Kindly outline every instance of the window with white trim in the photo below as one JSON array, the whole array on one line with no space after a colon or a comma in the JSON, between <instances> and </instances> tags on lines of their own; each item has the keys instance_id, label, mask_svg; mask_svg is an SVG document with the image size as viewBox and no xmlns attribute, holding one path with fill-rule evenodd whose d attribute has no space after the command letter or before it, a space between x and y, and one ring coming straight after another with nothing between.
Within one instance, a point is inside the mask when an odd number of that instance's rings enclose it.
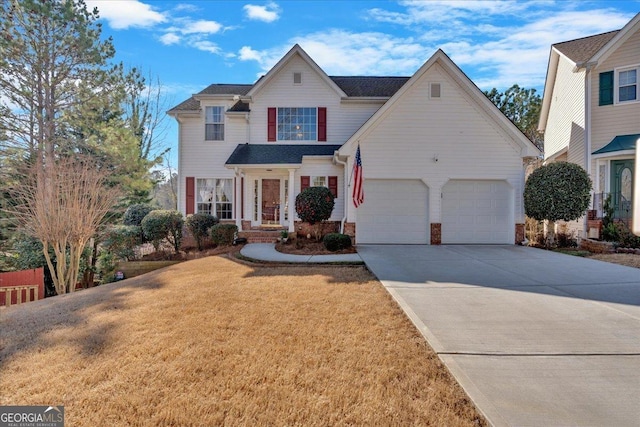
<instances>
[{"instance_id":1,"label":"window with white trim","mask_svg":"<svg viewBox=\"0 0 640 427\"><path fill-rule=\"evenodd\" d=\"M196 212L209 214L215 216L219 219L233 219L233 197L234 191L232 179L223 179L207 178L205 179L197 179L196 186L196 196L197 200L196 207Z\"/></svg>"},{"instance_id":2,"label":"window with white trim","mask_svg":"<svg viewBox=\"0 0 640 427\"><path fill-rule=\"evenodd\" d=\"M617 100L620 103L638 100L638 71L639 67L630 68L617 70L616 82L617 86L616 90Z\"/></svg>"},{"instance_id":3,"label":"window with white trim","mask_svg":"<svg viewBox=\"0 0 640 427\"><path fill-rule=\"evenodd\" d=\"M292 108L286 107L277 109L277 139L288 141L317 141L317 108Z\"/></svg>"},{"instance_id":4,"label":"window with white trim","mask_svg":"<svg viewBox=\"0 0 640 427\"><path fill-rule=\"evenodd\" d=\"M224 141L224 107L220 106L209 106L205 108L205 141Z\"/></svg>"},{"instance_id":5,"label":"window with white trim","mask_svg":"<svg viewBox=\"0 0 640 427\"><path fill-rule=\"evenodd\" d=\"M318 187L327 187L327 177L325 176L313 176L312 179L311 186Z\"/></svg>"}]
</instances>

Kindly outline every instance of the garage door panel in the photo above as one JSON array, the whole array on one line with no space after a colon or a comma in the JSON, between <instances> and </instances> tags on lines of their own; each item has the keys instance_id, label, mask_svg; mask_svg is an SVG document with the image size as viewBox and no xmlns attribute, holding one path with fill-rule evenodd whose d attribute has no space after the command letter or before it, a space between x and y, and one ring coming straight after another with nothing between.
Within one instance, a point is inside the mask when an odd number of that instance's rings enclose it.
<instances>
[{"instance_id":1,"label":"garage door panel","mask_svg":"<svg viewBox=\"0 0 640 427\"><path fill-rule=\"evenodd\" d=\"M506 181L460 180L449 181L443 188L442 195L442 243L512 244L514 237L512 189Z\"/></svg>"},{"instance_id":2,"label":"garage door panel","mask_svg":"<svg viewBox=\"0 0 640 427\"><path fill-rule=\"evenodd\" d=\"M428 190L425 184L419 180L382 180L368 179L364 181L365 201L357 210L356 240L360 243L416 243L423 244L428 243L428 212L427 208L428 198Z\"/></svg>"}]
</instances>

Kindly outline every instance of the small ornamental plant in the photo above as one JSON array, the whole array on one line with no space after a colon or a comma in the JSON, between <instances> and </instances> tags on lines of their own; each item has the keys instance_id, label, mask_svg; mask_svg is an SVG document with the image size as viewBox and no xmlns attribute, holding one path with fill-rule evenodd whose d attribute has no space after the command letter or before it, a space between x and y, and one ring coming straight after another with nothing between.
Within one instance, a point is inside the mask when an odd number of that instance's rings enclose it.
<instances>
[{"instance_id":1,"label":"small ornamental plant","mask_svg":"<svg viewBox=\"0 0 640 427\"><path fill-rule=\"evenodd\" d=\"M329 219L334 208L335 204L333 195L327 187L308 187L296 196L295 206L298 217L303 221L313 225L319 222Z\"/></svg>"},{"instance_id":2,"label":"small ornamental plant","mask_svg":"<svg viewBox=\"0 0 640 427\"><path fill-rule=\"evenodd\" d=\"M196 213L186 218L186 225L189 230L196 241L198 250L203 250L203 245L204 241L209 235L210 229L220 221L217 218L207 213Z\"/></svg>"}]
</instances>

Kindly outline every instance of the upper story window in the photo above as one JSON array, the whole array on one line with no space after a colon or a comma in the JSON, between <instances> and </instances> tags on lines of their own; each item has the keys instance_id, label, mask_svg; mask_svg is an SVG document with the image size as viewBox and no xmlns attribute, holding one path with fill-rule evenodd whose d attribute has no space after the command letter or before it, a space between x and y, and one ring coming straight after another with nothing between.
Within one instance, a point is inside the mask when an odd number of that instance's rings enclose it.
<instances>
[{"instance_id":1,"label":"upper story window","mask_svg":"<svg viewBox=\"0 0 640 427\"><path fill-rule=\"evenodd\" d=\"M327 107L322 107L313 108L303 107L295 108L289 107L269 107L267 113L267 141L327 141Z\"/></svg>"},{"instance_id":2,"label":"upper story window","mask_svg":"<svg viewBox=\"0 0 640 427\"><path fill-rule=\"evenodd\" d=\"M205 107L205 141L224 141L224 107L220 106L213 106L211 107Z\"/></svg>"},{"instance_id":3,"label":"upper story window","mask_svg":"<svg viewBox=\"0 0 640 427\"><path fill-rule=\"evenodd\" d=\"M605 72L599 74L599 106L607 105L619 104L638 101L638 77L640 66L627 67Z\"/></svg>"},{"instance_id":4,"label":"upper story window","mask_svg":"<svg viewBox=\"0 0 640 427\"><path fill-rule=\"evenodd\" d=\"M277 139L283 141L312 141L317 140L317 108L278 108L277 123Z\"/></svg>"},{"instance_id":5,"label":"upper story window","mask_svg":"<svg viewBox=\"0 0 640 427\"><path fill-rule=\"evenodd\" d=\"M618 71L618 87L617 91L618 97L618 102L637 101L637 92L638 82L637 78L638 70L637 68L632 68Z\"/></svg>"}]
</instances>

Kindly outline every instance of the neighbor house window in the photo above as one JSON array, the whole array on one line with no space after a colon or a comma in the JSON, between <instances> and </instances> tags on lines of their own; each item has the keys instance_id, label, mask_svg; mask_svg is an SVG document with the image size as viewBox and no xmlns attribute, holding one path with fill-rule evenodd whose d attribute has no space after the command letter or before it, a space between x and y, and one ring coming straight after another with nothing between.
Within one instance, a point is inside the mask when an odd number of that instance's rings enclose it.
<instances>
[{"instance_id":1,"label":"neighbor house window","mask_svg":"<svg viewBox=\"0 0 640 427\"><path fill-rule=\"evenodd\" d=\"M233 179L219 179L209 178L207 179L197 179L196 198L197 196L197 213L205 213L215 216L219 219L233 219Z\"/></svg>"},{"instance_id":2,"label":"neighbor house window","mask_svg":"<svg viewBox=\"0 0 640 427\"><path fill-rule=\"evenodd\" d=\"M224 141L224 107L221 106L205 107L205 141Z\"/></svg>"},{"instance_id":3,"label":"neighbor house window","mask_svg":"<svg viewBox=\"0 0 640 427\"><path fill-rule=\"evenodd\" d=\"M637 99L638 78L637 80L638 72L638 68L629 69L618 71L617 78L618 76L617 87L618 102L636 101Z\"/></svg>"}]
</instances>

